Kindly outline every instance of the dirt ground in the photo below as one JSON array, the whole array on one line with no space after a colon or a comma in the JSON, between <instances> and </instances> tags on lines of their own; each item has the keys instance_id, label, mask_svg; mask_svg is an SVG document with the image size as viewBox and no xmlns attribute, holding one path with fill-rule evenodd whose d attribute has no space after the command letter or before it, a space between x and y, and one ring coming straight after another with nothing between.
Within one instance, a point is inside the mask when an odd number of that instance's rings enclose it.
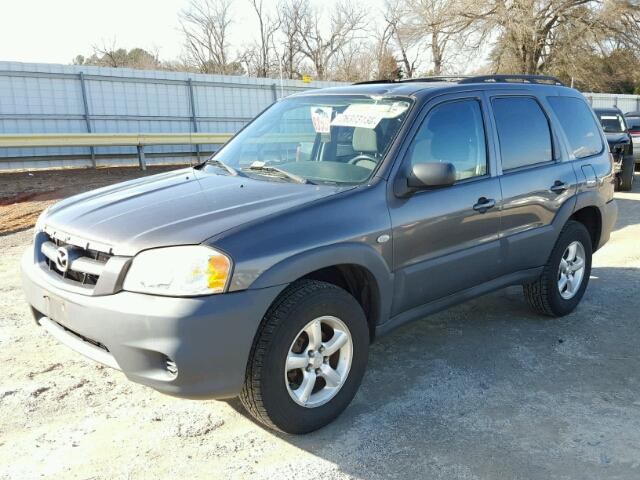
<instances>
[{"instance_id":1,"label":"dirt ground","mask_svg":"<svg viewBox=\"0 0 640 480\"><path fill-rule=\"evenodd\" d=\"M8 173L0 173L0 236L13 233L33 227L40 212L49 205L63 198L107 185L180 167L181 166L164 166L160 167L149 167L145 172L136 167L99 168L95 169L72 169Z\"/></svg>"},{"instance_id":2,"label":"dirt ground","mask_svg":"<svg viewBox=\"0 0 640 480\"><path fill-rule=\"evenodd\" d=\"M127 381L122 374L86 360L53 340L32 321L20 292L19 257L32 238L29 230L0 238L0 479L64 478L93 479L183 478L408 479L640 479L640 180L634 192L617 195L621 214L610 242L595 255L589 288L577 311L561 319L546 319L529 312L517 286L479 298L398 330L372 346L368 371L354 402L336 422L313 434L298 437L277 434L261 428L236 410L238 404L174 399Z\"/></svg>"}]
</instances>

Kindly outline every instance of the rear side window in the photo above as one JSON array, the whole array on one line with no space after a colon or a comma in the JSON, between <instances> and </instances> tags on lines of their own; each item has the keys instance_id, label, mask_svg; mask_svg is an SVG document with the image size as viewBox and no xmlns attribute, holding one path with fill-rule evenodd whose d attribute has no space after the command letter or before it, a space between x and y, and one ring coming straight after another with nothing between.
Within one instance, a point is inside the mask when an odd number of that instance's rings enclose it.
<instances>
[{"instance_id":1,"label":"rear side window","mask_svg":"<svg viewBox=\"0 0 640 480\"><path fill-rule=\"evenodd\" d=\"M598 126L588 105L583 101L577 98L567 97L548 97L548 100L562 127L568 140L571 151L576 158L582 158L597 154L603 150L603 146Z\"/></svg>"},{"instance_id":2,"label":"rear side window","mask_svg":"<svg viewBox=\"0 0 640 480\"><path fill-rule=\"evenodd\" d=\"M503 98L495 98L492 102L499 140L503 170L509 170L530 165L552 161L552 146L551 135L548 120L539 104L535 99L526 97L505 97Z\"/></svg>"}]
</instances>

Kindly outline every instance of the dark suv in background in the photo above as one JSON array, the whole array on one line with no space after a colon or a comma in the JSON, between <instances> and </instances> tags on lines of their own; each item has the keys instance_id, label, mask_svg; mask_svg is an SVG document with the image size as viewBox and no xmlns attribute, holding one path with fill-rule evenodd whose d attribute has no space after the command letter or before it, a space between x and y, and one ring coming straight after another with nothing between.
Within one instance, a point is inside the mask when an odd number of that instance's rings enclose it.
<instances>
[{"instance_id":1,"label":"dark suv in background","mask_svg":"<svg viewBox=\"0 0 640 480\"><path fill-rule=\"evenodd\" d=\"M631 191L634 179L635 161L633 153L633 141L623 113L618 108L612 107L610 108L595 108L594 110L599 119L606 136L610 151L614 160L614 165L617 181L616 185L617 189L624 191Z\"/></svg>"},{"instance_id":2,"label":"dark suv in background","mask_svg":"<svg viewBox=\"0 0 640 480\"><path fill-rule=\"evenodd\" d=\"M434 78L396 82L381 81L307 92L278 101L248 125L208 161L200 165L114 185L63 200L40 215L33 244L22 261L24 291L39 325L60 341L91 358L120 370L130 379L171 395L192 398L239 398L249 412L267 426L295 434L312 431L328 423L345 409L358 389L366 367L370 341L404 324L471 298L509 285L522 284L525 298L535 311L555 318L575 310L589 283L592 253L606 243L617 215L613 168L603 132L584 96L551 77L490 76L452 79Z\"/></svg>"},{"instance_id":3,"label":"dark suv in background","mask_svg":"<svg viewBox=\"0 0 640 480\"><path fill-rule=\"evenodd\" d=\"M625 120L630 134L633 142L633 150L635 161L636 171L640 171L640 111L633 111L625 113Z\"/></svg>"}]
</instances>

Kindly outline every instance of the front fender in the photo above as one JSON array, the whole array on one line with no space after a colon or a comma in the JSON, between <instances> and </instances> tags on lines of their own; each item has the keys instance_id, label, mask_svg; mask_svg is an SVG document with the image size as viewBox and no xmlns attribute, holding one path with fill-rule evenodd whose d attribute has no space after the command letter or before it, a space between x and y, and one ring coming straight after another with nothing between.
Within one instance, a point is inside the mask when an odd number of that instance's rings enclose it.
<instances>
[{"instance_id":1,"label":"front fender","mask_svg":"<svg viewBox=\"0 0 640 480\"><path fill-rule=\"evenodd\" d=\"M387 318L390 312L393 287L393 274L380 254L373 248L368 245L354 242L325 246L302 252L287 258L274 265L265 271L251 284L249 288L266 288L278 285L288 284L308 274L317 270L338 265L356 265L365 269L370 273L376 284L371 286L377 294L379 301L379 318L375 319L376 324Z\"/></svg>"}]
</instances>

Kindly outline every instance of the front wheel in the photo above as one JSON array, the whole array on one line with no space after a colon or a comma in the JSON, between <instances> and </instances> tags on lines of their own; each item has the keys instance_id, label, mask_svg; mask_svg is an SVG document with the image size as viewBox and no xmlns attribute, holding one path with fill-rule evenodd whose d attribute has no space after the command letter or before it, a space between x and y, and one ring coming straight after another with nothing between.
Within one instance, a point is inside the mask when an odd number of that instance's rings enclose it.
<instances>
[{"instance_id":1,"label":"front wheel","mask_svg":"<svg viewBox=\"0 0 640 480\"><path fill-rule=\"evenodd\" d=\"M588 284L591 269L592 253L592 245L589 233L583 224L575 221L569 221L563 229L544 268L543 272L537 280L523 286L525 297L532 308L536 311L543 314L556 317L563 316L574 310L580 301Z\"/></svg>"},{"instance_id":2,"label":"front wheel","mask_svg":"<svg viewBox=\"0 0 640 480\"><path fill-rule=\"evenodd\" d=\"M344 290L331 284L312 280L303 280L292 285L283 293L265 315L250 355L245 382L240 398L244 407L254 418L268 427L288 433L307 433L322 427L331 422L347 407L357 391L366 368L369 340L368 326L363 310L353 296Z\"/></svg>"}]
</instances>

